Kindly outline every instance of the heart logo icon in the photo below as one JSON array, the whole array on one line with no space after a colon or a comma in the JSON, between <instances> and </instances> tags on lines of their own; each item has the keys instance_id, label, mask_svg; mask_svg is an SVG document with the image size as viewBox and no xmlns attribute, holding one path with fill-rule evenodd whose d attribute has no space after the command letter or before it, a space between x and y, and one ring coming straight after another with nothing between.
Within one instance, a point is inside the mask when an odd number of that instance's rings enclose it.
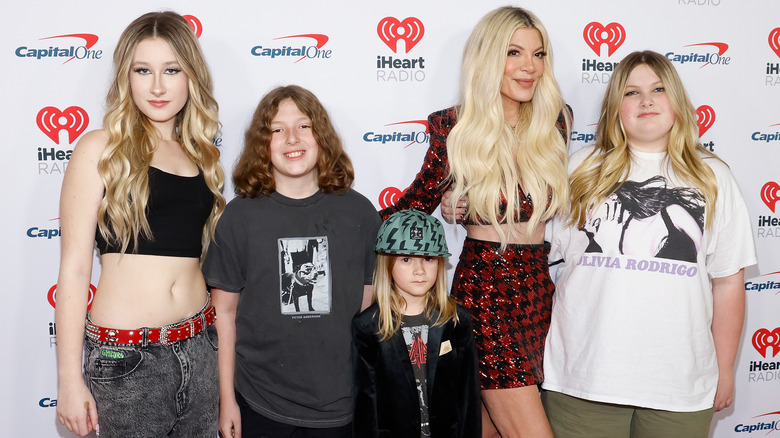
<instances>
[{"instance_id":1,"label":"heart logo icon","mask_svg":"<svg viewBox=\"0 0 780 438\"><path fill-rule=\"evenodd\" d=\"M776 328L771 332L765 328L761 328L755 332L752 338L752 343L754 347L763 357L767 358L767 347L773 347L773 352L772 357L776 356L780 351L780 328Z\"/></svg>"},{"instance_id":2,"label":"heart logo icon","mask_svg":"<svg viewBox=\"0 0 780 438\"><path fill-rule=\"evenodd\" d=\"M608 56L612 56L615 51L622 45L626 37L625 28L620 24L615 22L610 23L605 26L597 22L591 22L585 26L583 33L584 40L593 51L600 57L601 44L607 44L608 50Z\"/></svg>"},{"instance_id":3,"label":"heart logo icon","mask_svg":"<svg viewBox=\"0 0 780 438\"><path fill-rule=\"evenodd\" d=\"M714 123L716 117L713 108L707 105L702 105L696 109L697 121L699 128L699 137L702 137L709 129Z\"/></svg>"},{"instance_id":4,"label":"heart logo icon","mask_svg":"<svg viewBox=\"0 0 780 438\"><path fill-rule=\"evenodd\" d=\"M203 30L202 24L198 18L192 15L183 15L183 17L187 22L192 29L195 34L197 38L200 38Z\"/></svg>"},{"instance_id":5,"label":"heart logo icon","mask_svg":"<svg viewBox=\"0 0 780 438\"><path fill-rule=\"evenodd\" d=\"M38 112L36 119L37 124L41 131L45 134L57 144L59 144L59 133L62 129L67 131L70 145L77 139L79 135L85 131L89 123L89 117L86 111L80 107L74 106L69 107L62 111L54 107L50 106L42 109Z\"/></svg>"},{"instance_id":6,"label":"heart logo icon","mask_svg":"<svg viewBox=\"0 0 780 438\"><path fill-rule=\"evenodd\" d=\"M385 17L379 21L377 28L377 33L380 39L395 53L397 53L397 42L402 39L405 43L406 54L421 40L424 34L424 25L417 17L409 17L401 21L393 17Z\"/></svg>"},{"instance_id":7,"label":"heart logo icon","mask_svg":"<svg viewBox=\"0 0 780 438\"><path fill-rule=\"evenodd\" d=\"M776 203L780 198L780 185L776 182L770 181L763 186L761 190L761 199L774 214Z\"/></svg>"},{"instance_id":8,"label":"heart logo icon","mask_svg":"<svg viewBox=\"0 0 780 438\"><path fill-rule=\"evenodd\" d=\"M769 33L768 40L770 48L780 57L780 27L774 29Z\"/></svg>"},{"instance_id":9,"label":"heart logo icon","mask_svg":"<svg viewBox=\"0 0 780 438\"><path fill-rule=\"evenodd\" d=\"M395 204L403 193L401 190L395 187L387 187L380 193L379 198L379 204L382 209L386 208Z\"/></svg>"}]
</instances>

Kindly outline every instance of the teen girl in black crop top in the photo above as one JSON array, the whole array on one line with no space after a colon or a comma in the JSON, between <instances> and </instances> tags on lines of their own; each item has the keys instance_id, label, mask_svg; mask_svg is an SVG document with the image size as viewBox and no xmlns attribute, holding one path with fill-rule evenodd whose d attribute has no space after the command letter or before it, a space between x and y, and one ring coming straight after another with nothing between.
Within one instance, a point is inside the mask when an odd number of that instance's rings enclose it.
<instances>
[{"instance_id":1,"label":"teen girl in black crop top","mask_svg":"<svg viewBox=\"0 0 780 438\"><path fill-rule=\"evenodd\" d=\"M72 432L84 436L94 429L103 431L105 436L169 436L188 437L217 435L218 399L215 318L199 263L204 242L210 240L217 219L225 204L220 192L224 176L218 162L219 153L212 141L218 132L217 105L212 96L210 75L196 38L185 19L172 12L148 13L133 21L121 35L114 57L115 74L102 129L86 133L75 147L63 183L61 199L62 252L57 294L56 321L58 328L58 420ZM95 240L100 251L100 276L93 302L89 304L87 293L92 277ZM86 358L82 376L82 355Z\"/></svg>"},{"instance_id":2,"label":"teen girl in black crop top","mask_svg":"<svg viewBox=\"0 0 780 438\"><path fill-rule=\"evenodd\" d=\"M201 173L195 176L181 176L150 166L148 173L150 194L146 214L152 237L139 236L137 248L132 241L125 252L140 254L165 256L199 258L202 252L201 240L205 223L209 219L214 203L214 197ZM108 253L121 253L121 247L114 242L107 241L100 231L96 229L97 246L101 255Z\"/></svg>"}]
</instances>

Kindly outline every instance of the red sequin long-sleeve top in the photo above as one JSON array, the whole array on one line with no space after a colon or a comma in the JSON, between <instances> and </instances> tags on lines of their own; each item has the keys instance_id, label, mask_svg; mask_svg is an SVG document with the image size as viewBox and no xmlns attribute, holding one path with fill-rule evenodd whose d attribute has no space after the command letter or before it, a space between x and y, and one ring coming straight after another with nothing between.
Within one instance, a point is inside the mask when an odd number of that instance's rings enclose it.
<instances>
[{"instance_id":1,"label":"red sequin long-sleeve top","mask_svg":"<svg viewBox=\"0 0 780 438\"><path fill-rule=\"evenodd\" d=\"M457 121L455 108L452 107L429 114L428 123L430 135L429 142L429 147L420 170L411 184L395 204L387 207L379 212L383 220L399 210L416 209L431 214L440 203L443 195L452 183L447 176L449 172L446 142L447 137ZM517 216L517 222L528 221L533 211L533 205L530 195L525 195L522 189L518 183L518 198L521 203ZM566 132L566 124L562 114L555 124L565 140ZM502 198L499 209L503 216L506 209L506 200ZM475 224L473 221L466 224Z\"/></svg>"}]
</instances>

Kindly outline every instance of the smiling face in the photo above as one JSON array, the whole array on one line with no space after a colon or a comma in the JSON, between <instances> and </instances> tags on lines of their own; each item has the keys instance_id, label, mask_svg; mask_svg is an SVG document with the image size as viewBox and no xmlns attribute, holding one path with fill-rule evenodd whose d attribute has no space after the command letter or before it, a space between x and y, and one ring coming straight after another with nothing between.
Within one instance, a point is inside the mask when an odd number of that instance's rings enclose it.
<instances>
[{"instance_id":1,"label":"smiling face","mask_svg":"<svg viewBox=\"0 0 780 438\"><path fill-rule=\"evenodd\" d=\"M175 118L187 102L189 95L189 80L187 76L182 70L176 57L168 42L160 38L148 38L139 42L134 51L129 74L129 81L132 98L135 104L144 115L158 127L163 137L167 137L173 133Z\"/></svg>"},{"instance_id":2,"label":"smiling face","mask_svg":"<svg viewBox=\"0 0 780 438\"><path fill-rule=\"evenodd\" d=\"M514 32L507 50L506 62L500 90L505 114L510 115L515 115L514 120L506 120L511 124L515 124L520 102L529 102L533 97L538 82L545 70L544 59L546 55L543 46L541 34L536 28L520 28Z\"/></svg>"},{"instance_id":3,"label":"smiling face","mask_svg":"<svg viewBox=\"0 0 780 438\"><path fill-rule=\"evenodd\" d=\"M319 147L313 133L311 118L301 112L292 99L285 99L279 103L277 114L271 121L272 136L270 143L271 162L273 169L273 174L277 191L287 196L297 197L306 197L318 191L318 175L317 164Z\"/></svg>"},{"instance_id":4,"label":"smiling face","mask_svg":"<svg viewBox=\"0 0 780 438\"><path fill-rule=\"evenodd\" d=\"M620 109L620 118L625 131L628 145L631 149L643 152L662 152L666 150L668 143L671 129L675 120L675 113L668 97L663 83L656 73L646 64L639 64L629 74Z\"/></svg>"},{"instance_id":5,"label":"smiling face","mask_svg":"<svg viewBox=\"0 0 780 438\"><path fill-rule=\"evenodd\" d=\"M398 255L394 261L391 274L397 291L406 301L407 304L406 309L419 309L420 306L424 306L426 296L433 287L436 281L437 277L439 262L439 258L430 256Z\"/></svg>"}]
</instances>

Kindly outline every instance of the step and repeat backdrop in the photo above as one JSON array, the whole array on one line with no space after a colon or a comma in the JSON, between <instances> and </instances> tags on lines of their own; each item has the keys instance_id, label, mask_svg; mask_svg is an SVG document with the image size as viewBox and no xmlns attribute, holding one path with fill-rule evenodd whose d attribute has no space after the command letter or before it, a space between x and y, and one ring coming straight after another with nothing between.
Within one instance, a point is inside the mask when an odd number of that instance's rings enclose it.
<instances>
[{"instance_id":1,"label":"step and repeat backdrop","mask_svg":"<svg viewBox=\"0 0 780 438\"><path fill-rule=\"evenodd\" d=\"M243 133L261 96L276 85L298 84L315 92L330 112L356 168L356 188L380 208L392 203L417 173L428 144L427 114L456 103L462 47L473 26L485 12L506 3L499 1L425 1L361 2L344 0L264 2L232 1L33 2L5 2L0 8L0 104L4 139L0 171L3 186L0 231L2 238L3 316L0 320L0 349L6 357L0 363L0 436L71 437L56 421L57 387L56 358L57 328L54 323L60 243L59 190L73 147L86 131L101 128L114 48L121 31L136 17L151 10L173 10L185 16L197 33L213 75L223 128L215 142L222 150L222 163L229 176L242 145ZM736 398L734 406L716 415L712 428L713 438L780 432L780 203L780 3L775 0L680 0L624 1L528 0L518 4L535 12L546 25L552 41L556 76L575 115L570 147L573 151L593 142L601 97L614 68L632 50L651 49L666 55L677 66L698 113L701 143L724 159L737 177L750 211L759 264L746 272L747 316L736 364ZM447 225L449 243L455 249L450 268L455 265L464 231ZM93 297L101 266L96 256L92 286L83 292ZM229 200L234 194L230 181L224 190Z\"/></svg>"}]
</instances>

